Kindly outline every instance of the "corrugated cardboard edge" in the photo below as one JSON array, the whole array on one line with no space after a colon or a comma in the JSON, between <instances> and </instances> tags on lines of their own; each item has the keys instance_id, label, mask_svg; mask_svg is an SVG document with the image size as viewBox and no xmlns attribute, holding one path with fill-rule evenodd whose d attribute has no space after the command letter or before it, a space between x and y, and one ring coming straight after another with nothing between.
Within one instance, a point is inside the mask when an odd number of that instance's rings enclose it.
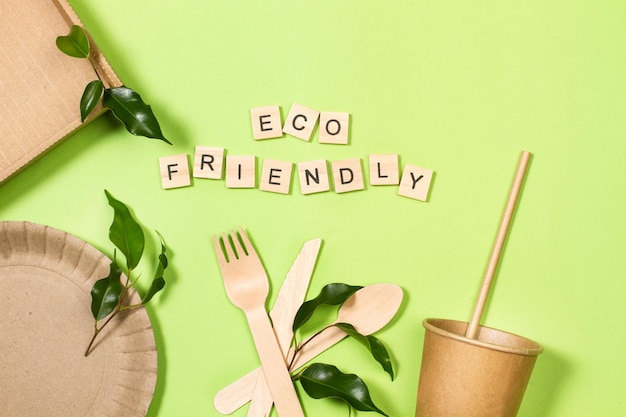
<instances>
[{"instance_id":1,"label":"corrugated cardboard edge","mask_svg":"<svg viewBox=\"0 0 626 417\"><path fill-rule=\"evenodd\" d=\"M96 69L102 80L105 88L116 87L123 85L120 80L92 38L88 34L91 46L91 55L96 63ZM83 27L88 32L73 9L66 0L52 0L69 26L76 25Z\"/></svg>"},{"instance_id":2,"label":"corrugated cardboard edge","mask_svg":"<svg viewBox=\"0 0 626 417\"><path fill-rule=\"evenodd\" d=\"M35 147L28 152L21 158L10 165L0 173L0 185L1 185L34 162L46 152L50 150L60 143L71 134L78 130L104 113L107 110L100 104L88 118L82 123L79 116L66 125L64 129L56 132L39 146ZM105 88L118 87L123 84L89 34L91 49L91 54L95 62L96 70L103 82ZM52 2L68 25L68 29L73 25L77 25L82 27L88 32L75 12L66 0L52 0Z\"/></svg>"}]
</instances>

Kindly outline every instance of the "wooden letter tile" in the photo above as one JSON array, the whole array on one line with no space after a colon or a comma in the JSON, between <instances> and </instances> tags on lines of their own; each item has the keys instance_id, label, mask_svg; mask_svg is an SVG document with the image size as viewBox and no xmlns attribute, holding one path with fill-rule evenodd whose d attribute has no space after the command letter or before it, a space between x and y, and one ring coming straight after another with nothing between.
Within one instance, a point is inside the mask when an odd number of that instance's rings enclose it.
<instances>
[{"instance_id":1,"label":"wooden letter tile","mask_svg":"<svg viewBox=\"0 0 626 417\"><path fill-rule=\"evenodd\" d=\"M361 160L358 158L332 162L332 168L334 187L336 193L342 193L352 191L360 190L364 189L363 172L362 173Z\"/></svg>"},{"instance_id":2,"label":"wooden letter tile","mask_svg":"<svg viewBox=\"0 0 626 417\"><path fill-rule=\"evenodd\" d=\"M299 104L293 103L283 128L283 132L305 141L309 141L316 124L319 116L319 112Z\"/></svg>"},{"instance_id":3,"label":"wooden letter tile","mask_svg":"<svg viewBox=\"0 0 626 417\"><path fill-rule=\"evenodd\" d=\"M369 156L370 185L399 185L399 154L373 154Z\"/></svg>"},{"instance_id":4,"label":"wooden letter tile","mask_svg":"<svg viewBox=\"0 0 626 417\"><path fill-rule=\"evenodd\" d=\"M160 170L162 186L163 189L168 189L189 186L191 183L189 167L187 154L179 154L181 155L176 155L159 158Z\"/></svg>"},{"instance_id":5,"label":"wooden letter tile","mask_svg":"<svg viewBox=\"0 0 626 417\"><path fill-rule=\"evenodd\" d=\"M253 154L249 156L226 156L226 188L254 188L256 185L256 158Z\"/></svg>"},{"instance_id":6,"label":"wooden letter tile","mask_svg":"<svg viewBox=\"0 0 626 417\"><path fill-rule=\"evenodd\" d=\"M293 167L293 163L289 162L265 159L264 161L259 188L264 191L275 192L275 193L288 194L290 189L291 181L291 176Z\"/></svg>"},{"instance_id":7,"label":"wooden letter tile","mask_svg":"<svg viewBox=\"0 0 626 417\"><path fill-rule=\"evenodd\" d=\"M422 201L426 201L428 196L430 186L433 174L433 171L428 169L423 168L412 165L406 164L403 172L398 191L399 195L415 199Z\"/></svg>"},{"instance_id":8,"label":"wooden letter tile","mask_svg":"<svg viewBox=\"0 0 626 417\"><path fill-rule=\"evenodd\" d=\"M314 161L303 162L298 164L298 169L301 191L303 195L322 192L330 190L327 162L326 160L316 160Z\"/></svg>"},{"instance_id":9,"label":"wooden letter tile","mask_svg":"<svg viewBox=\"0 0 626 417\"><path fill-rule=\"evenodd\" d=\"M195 153L193 169L193 177L198 178L218 179L222 179L223 174L224 148L220 148L201 146L195 146Z\"/></svg>"},{"instance_id":10,"label":"wooden letter tile","mask_svg":"<svg viewBox=\"0 0 626 417\"><path fill-rule=\"evenodd\" d=\"M277 138L283 136L280 109L278 105L272 106L258 107L250 109L253 134L253 138L256 140L273 138Z\"/></svg>"},{"instance_id":11,"label":"wooden letter tile","mask_svg":"<svg viewBox=\"0 0 626 417\"><path fill-rule=\"evenodd\" d=\"M348 144L349 122L349 113L345 112L320 112L319 138L319 142L329 144L341 144L346 145Z\"/></svg>"}]
</instances>

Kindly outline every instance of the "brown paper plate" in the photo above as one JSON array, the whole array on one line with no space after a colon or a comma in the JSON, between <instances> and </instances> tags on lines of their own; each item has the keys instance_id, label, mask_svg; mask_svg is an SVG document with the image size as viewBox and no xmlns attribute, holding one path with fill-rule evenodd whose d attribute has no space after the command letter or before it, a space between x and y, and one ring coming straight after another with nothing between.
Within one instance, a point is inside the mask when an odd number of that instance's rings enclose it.
<instances>
[{"instance_id":1,"label":"brown paper plate","mask_svg":"<svg viewBox=\"0 0 626 417\"><path fill-rule=\"evenodd\" d=\"M25 222L0 222L0 350L0 416L79 416L145 416L153 397L157 374L157 356L152 326L144 308L131 309L119 314L100 334L90 355L85 357L84 352L93 332L93 318L90 311L91 289L96 280L108 275L110 259L87 243L69 234L46 226ZM133 302L140 301L135 293Z\"/></svg>"}]
</instances>

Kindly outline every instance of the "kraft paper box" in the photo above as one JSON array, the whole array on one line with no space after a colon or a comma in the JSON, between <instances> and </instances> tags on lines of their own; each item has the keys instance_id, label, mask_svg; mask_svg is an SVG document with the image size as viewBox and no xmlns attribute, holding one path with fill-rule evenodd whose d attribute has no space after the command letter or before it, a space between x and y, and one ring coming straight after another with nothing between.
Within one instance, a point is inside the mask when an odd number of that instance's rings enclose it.
<instances>
[{"instance_id":1,"label":"kraft paper box","mask_svg":"<svg viewBox=\"0 0 626 417\"><path fill-rule=\"evenodd\" d=\"M67 35L72 24L83 26L66 0L2 0L0 35L0 100L2 107L0 114L0 184L81 126L79 103L84 87L97 76L88 60L68 57L56 48L56 36ZM106 88L123 85L95 44L90 38L92 54L99 74ZM104 110L100 106L86 122L100 115Z\"/></svg>"}]
</instances>

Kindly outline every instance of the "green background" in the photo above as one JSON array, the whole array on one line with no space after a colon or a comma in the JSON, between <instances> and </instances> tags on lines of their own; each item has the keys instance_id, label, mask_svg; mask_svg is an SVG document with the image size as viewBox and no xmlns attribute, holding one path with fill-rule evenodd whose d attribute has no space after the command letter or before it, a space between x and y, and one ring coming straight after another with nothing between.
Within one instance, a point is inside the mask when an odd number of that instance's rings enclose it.
<instances>
[{"instance_id":1,"label":"green background","mask_svg":"<svg viewBox=\"0 0 626 417\"><path fill-rule=\"evenodd\" d=\"M483 324L529 337L544 345L519 413L520 417L626 416L626 291L624 245L626 238L626 179L624 173L626 122L626 4L622 1L352 1L226 1L70 0L74 8L123 81L151 104L171 145L131 136L107 114L77 133L0 188L0 219L41 222L76 235L112 255L107 233L112 216L103 189L129 204L145 226L161 231L172 251L168 288L149 307L159 351L159 378L149 417L218 416L211 403L217 390L259 364L243 314L227 300L210 241L211 235L241 225L247 229L263 259L273 286L269 305L303 242L319 236L324 243L308 294L311 298L328 282L362 284L393 281L404 288L403 306L392 323L376 335L389 347L398 377L392 383L356 343L343 342L324 354L323 360L366 379L375 402L392 417L413 417L424 332L420 322L428 316L468 321L521 150L533 152L528 176ZM397 196L397 186L367 187L361 192L301 195L295 175L290 196L251 189L226 189L224 181L195 179L188 188L162 190L157 158L182 153L193 154L195 145L225 147L228 154L251 155L294 162L361 158L365 168L369 153L399 153L401 161L436 171L427 203ZM311 143L290 137L255 142L252 138L249 108L277 104L285 117L293 101L323 111L347 111L352 116L349 146L319 144L316 131ZM343 404L303 398L306 415L347 415Z\"/></svg>"}]
</instances>

